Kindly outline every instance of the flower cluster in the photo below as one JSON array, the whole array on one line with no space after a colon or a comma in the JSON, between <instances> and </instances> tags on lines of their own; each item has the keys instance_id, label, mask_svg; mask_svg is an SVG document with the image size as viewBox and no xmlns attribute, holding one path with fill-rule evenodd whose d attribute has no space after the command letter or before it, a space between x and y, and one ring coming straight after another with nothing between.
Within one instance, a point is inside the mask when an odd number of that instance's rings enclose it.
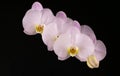
<instances>
[{"instance_id":1,"label":"flower cluster","mask_svg":"<svg viewBox=\"0 0 120 76\"><path fill-rule=\"evenodd\" d=\"M51 10L47 8L43 8L43 6L38 2L34 2L31 8L31 9L28 10L25 15L22 22L23 23L24 33L28 35L33 35L40 34L42 38L43 41L47 47L49 51L54 51L54 53L58 56L58 60L62 60L61 61L65 60L70 57L75 57L82 62L86 62L89 68L98 68L99 66L100 61L103 60L106 55L106 48L104 44L101 40L97 40L95 35L93 31L89 26L85 25L80 25L80 23L78 21L70 19L63 11L59 11L55 17Z\"/></svg>"}]
</instances>

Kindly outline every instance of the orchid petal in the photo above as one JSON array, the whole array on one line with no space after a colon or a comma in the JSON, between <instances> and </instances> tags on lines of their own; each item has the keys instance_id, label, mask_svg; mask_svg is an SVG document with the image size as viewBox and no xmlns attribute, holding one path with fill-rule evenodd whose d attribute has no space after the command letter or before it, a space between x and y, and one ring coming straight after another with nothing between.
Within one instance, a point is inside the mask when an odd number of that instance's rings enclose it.
<instances>
[{"instance_id":1,"label":"orchid petal","mask_svg":"<svg viewBox=\"0 0 120 76\"><path fill-rule=\"evenodd\" d=\"M76 27L80 29L81 27L79 22L75 20L74 21L75 28Z\"/></svg>"},{"instance_id":2,"label":"orchid petal","mask_svg":"<svg viewBox=\"0 0 120 76\"><path fill-rule=\"evenodd\" d=\"M99 61L101 61L103 58L104 60L104 58L106 55L106 48L104 44L101 40L97 40L95 44L95 50L94 55L96 56Z\"/></svg>"},{"instance_id":3,"label":"orchid petal","mask_svg":"<svg viewBox=\"0 0 120 76\"><path fill-rule=\"evenodd\" d=\"M60 35L58 39L55 41L54 46L54 51L57 56L63 59L67 57L68 56L67 47L69 47L71 44L71 37L69 33L65 33L65 34Z\"/></svg>"},{"instance_id":4,"label":"orchid petal","mask_svg":"<svg viewBox=\"0 0 120 76\"><path fill-rule=\"evenodd\" d=\"M59 60L63 61L69 58L70 56L68 54L67 56L62 58L63 57L58 57L58 61Z\"/></svg>"},{"instance_id":5,"label":"orchid petal","mask_svg":"<svg viewBox=\"0 0 120 76\"><path fill-rule=\"evenodd\" d=\"M59 29L59 34L61 34L64 27L65 21L60 18L58 18L56 17L55 21L57 25L58 31Z\"/></svg>"},{"instance_id":6,"label":"orchid petal","mask_svg":"<svg viewBox=\"0 0 120 76\"><path fill-rule=\"evenodd\" d=\"M41 12L36 10L29 10L25 15L22 22L23 23L24 33L29 34L27 35L32 35L36 34L35 30L35 26L40 24Z\"/></svg>"},{"instance_id":7,"label":"orchid petal","mask_svg":"<svg viewBox=\"0 0 120 76\"><path fill-rule=\"evenodd\" d=\"M42 12L41 23L47 25L52 22L54 21L54 16L51 10L49 9L44 9L40 12Z\"/></svg>"},{"instance_id":8,"label":"orchid petal","mask_svg":"<svg viewBox=\"0 0 120 76\"><path fill-rule=\"evenodd\" d=\"M66 21L65 21L60 18L57 18L57 16L55 22L57 23L58 31L59 29L59 34L63 34L64 33L68 31L66 30L70 30L69 29L74 27L73 20L72 20L68 18L67 19Z\"/></svg>"},{"instance_id":9,"label":"orchid petal","mask_svg":"<svg viewBox=\"0 0 120 76\"><path fill-rule=\"evenodd\" d=\"M37 33L32 29L34 28L29 28L31 29L24 29L23 32L27 35L36 35Z\"/></svg>"},{"instance_id":10,"label":"orchid petal","mask_svg":"<svg viewBox=\"0 0 120 76\"><path fill-rule=\"evenodd\" d=\"M90 27L86 25L82 25L81 27L81 31L84 35L85 34L90 37L93 41L95 44L96 38L95 33L93 31Z\"/></svg>"},{"instance_id":11,"label":"orchid petal","mask_svg":"<svg viewBox=\"0 0 120 76\"><path fill-rule=\"evenodd\" d=\"M67 20L67 16L66 15L63 11L58 11L60 12L57 12L55 21L57 24L57 25L58 28L60 35L64 26L64 24Z\"/></svg>"},{"instance_id":12,"label":"orchid petal","mask_svg":"<svg viewBox=\"0 0 120 76\"><path fill-rule=\"evenodd\" d=\"M67 20L62 27L61 32L61 33L65 33L67 31L72 28L74 28L74 21L68 18Z\"/></svg>"},{"instance_id":13,"label":"orchid petal","mask_svg":"<svg viewBox=\"0 0 120 76\"><path fill-rule=\"evenodd\" d=\"M72 19L68 17L66 23L69 23L73 21Z\"/></svg>"},{"instance_id":14,"label":"orchid petal","mask_svg":"<svg viewBox=\"0 0 120 76\"><path fill-rule=\"evenodd\" d=\"M43 7L41 3L39 2L34 2L32 6L32 9L35 10L43 10Z\"/></svg>"},{"instance_id":15,"label":"orchid petal","mask_svg":"<svg viewBox=\"0 0 120 76\"><path fill-rule=\"evenodd\" d=\"M56 14L56 17L60 18L64 21L68 20L67 19L67 17L65 13L66 12L60 11Z\"/></svg>"},{"instance_id":16,"label":"orchid petal","mask_svg":"<svg viewBox=\"0 0 120 76\"><path fill-rule=\"evenodd\" d=\"M57 37L58 32L57 27L58 26L54 23L50 23L49 25L45 27L43 32L42 35L43 42L47 45L49 51L52 51L53 49L53 45Z\"/></svg>"},{"instance_id":17,"label":"orchid petal","mask_svg":"<svg viewBox=\"0 0 120 76\"><path fill-rule=\"evenodd\" d=\"M95 47L92 40L87 36L83 34L79 35L78 35L76 39L77 42L76 43L80 50L78 53L77 58L79 58L80 62L81 61L86 61L88 56L92 54L93 54L95 48L93 47ZM81 60L81 59L82 59L83 60Z\"/></svg>"}]
</instances>

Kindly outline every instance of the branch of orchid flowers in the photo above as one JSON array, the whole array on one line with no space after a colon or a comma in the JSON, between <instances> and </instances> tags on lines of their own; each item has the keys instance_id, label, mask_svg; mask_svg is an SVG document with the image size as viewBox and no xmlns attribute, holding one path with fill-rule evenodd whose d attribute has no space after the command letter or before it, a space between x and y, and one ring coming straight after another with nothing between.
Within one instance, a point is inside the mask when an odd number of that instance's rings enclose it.
<instances>
[{"instance_id":1,"label":"branch of orchid flowers","mask_svg":"<svg viewBox=\"0 0 120 76\"><path fill-rule=\"evenodd\" d=\"M100 61L104 59L106 55L106 47L104 43L100 40L97 40L97 39L94 32L93 31L89 26L85 25L80 25L80 24L77 20L73 20L66 15L65 12L61 11L59 11L55 16L49 8L43 8L42 4L39 2L34 2L31 8L26 12L25 16L24 16L22 21L24 30L23 32L28 35L33 35L40 34L45 45L47 46L49 52L50 51L54 51L54 53L58 56L58 60L62 60L61 61L68 59L70 57L75 57L82 62L86 62L87 66L92 69L93 68L98 68L99 66Z\"/></svg>"}]
</instances>

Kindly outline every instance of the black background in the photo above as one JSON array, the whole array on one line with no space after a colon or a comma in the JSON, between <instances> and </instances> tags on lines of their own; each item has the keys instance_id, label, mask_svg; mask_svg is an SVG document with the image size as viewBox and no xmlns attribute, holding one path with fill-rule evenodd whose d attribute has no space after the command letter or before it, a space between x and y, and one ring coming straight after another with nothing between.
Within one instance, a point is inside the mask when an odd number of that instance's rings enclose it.
<instances>
[{"instance_id":1,"label":"black background","mask_svg":"<svg viewBox=\"0 0 120 76\"><path fill-rule=\"evenodd\" d=\"M113 74L112 70L114 65L111 63L113 63L112 58L114 55L112 52L113 48L112 49L114 42L114 32L115 28L108 23L111 23L111 16L110 11L112 10L109 3L107 2L93 2L89 1L69 0L37 0L42 4L44 8L50 8L53 12L55 14L59 11L64 11L67 15L69 17L80 22L80 24L85 24L90 26L94 31L98 39L102 40L105 44L107 48L107 55L104 60L103 59L100 63L100 67L97 69L91 69L87 67L86 63L82 62L81 62L75 58L70 58L64 61L59 61L54 53L55 52L49 52L43 42L40 35L30 36L27 35L23 33L22 20L22 19L25 14L27 10L31 8L31 6L35 0L34 1L30 0L26 0L22 1L23 0L20 0L16 1L6 1L0 2L0 15L1 21L0 30L2 34L1 35L1 50L2 54L0 58L1 66L2 71L0 72L4 74L1 76L39 76L43 75L44 76L48 74L49 75L55 75L55 76L59 75L63 76L64 75L71 75L76 76L74 75L85 76L108 76Z\"/></svg>"}]
</instances>

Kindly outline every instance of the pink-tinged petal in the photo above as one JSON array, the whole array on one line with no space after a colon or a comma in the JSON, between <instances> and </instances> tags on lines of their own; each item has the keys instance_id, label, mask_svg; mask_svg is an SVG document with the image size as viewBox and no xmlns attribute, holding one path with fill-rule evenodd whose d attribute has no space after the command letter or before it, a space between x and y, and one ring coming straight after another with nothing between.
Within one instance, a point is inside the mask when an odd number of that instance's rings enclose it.
<instances>
[{"instance_id":1,"label":"pink-tinged petal","mask_svg":"<svg viewBox=\"0 0 120 76\"><path fill-rule=\"evenodd\" d=\"M43 7L41 3L39 2L34 2L32 6L32 9L35 10L43 10Z\"/></svg>"},{"instance_id":2,"label":"pink-tinged petal","mask_svg":"<svg viewBox=\"0 0 120 76\"><path fill-rule=\"evenodd\" d=\"M58 31L59 29L59 34L63 33L62 32L62 30L64 26L64 23L67 21L65 21L60 18L57 18L56 16L55 21L57 25Z\"/></svg>"},{"instance_id":3,"label":"pink-tinged petal","mask_svg":"<svg viewBox=\"0 0 120 76\"><path fill-rule=\"evenodd\" d=\"M56 17L55 22L57 23L58 31L59 29L59 34L63 34L64 33L68 30L70 29L68 28L73 28L74 27L73 20L72 20L68 18L67 17L67 21L65 21L61 19Z\"/></svg>"},{"instance_id":4,"label":"pink-tinged petal","mask_svg":"<svg viewBox=\"0 0 120 76\"><path fill-rule=\"evenodd\" d=\"M102 41L101 40L97 40L95 44L95 50L94 54L100 62L102 60L102 58L103 60L106 55L106 47Z\"/></svg>"},{"instance_id":5,"label":"pink-tinged petal","mask_svg":"<svg viewBox=\"0 0 120 76\"><path fill-rule=\"evenodd\" d=\"M29 29L24 29L23 32L27 35L36 35L37 33L32 29L34 28L27 28Z\"/></svg>"},{"instance_id":6,"label":"pink-tinged petal","mask_svg":"<svg viewBox=\"0 0 120 76\"><path fill-rule=\"evenodd\" d=\"M84 34L81 34L77 36L76 39L76 43L79 48L79 51L77 55L77 59L78 57L80 61L86 61L88 56L92 54L93 54L93 53L95 49L94 43L93 42L88 36Z\"/></svg>"},{"instance_id":7,"label":"pink-tinged petal","mask_svg":"<svg viewBox=\"0 0 120 76\"><path fill-rule=\"evenodd\" d=\"M69 28L67 32L70 32L71 38L71 42L74 46L75 43L75 46L78 41L77 39L76 41L77 38L80 34L80 32L78 28L74 27L74 24L73 27Z\"/></svg>"},{"instance_id":8,"label":"pink-tinged petal","mask_svg":"<svg viewBox=\"0 0 120 76\"><path fill-rule=\"evenodd\" d=\"M86 58L82 58L77 55L75 57L79 60L83 62L86 62Z\"/></svg>"},{"instance_id":9,"label":"pink-tinged petal","mask_svg":"<svg viewBox=\"0 0 120 76\"><path fill-rule=\"evenodd\" d=\"M67 20L63 25L61 31L61 33L65 33L67 31L72 28L74 28L74 21L69 18Z\"/></svg>"},{"instance_id":10,"label":"pink-tinged petal","mask_svg":"<svg viewBox=\"0 0 120 76\"><path fill-rule=\"evenodd\" d=\"M74 26L80 29L81 29L80 23L78 21L74 20Z\"/></svg>"},{"instance_id":11,"label":"pink-tinged petal","mask_svg":"<svg viewBox=\"0 0 120 76\"><path fill-rule=\"evenodd\" d=\"M71 18L67 18L67 19L66 23L70 23L69 24L73 23L73 20Z\"/></svg>"},{"instance_id":12,"label":"pink-tinged petal","mask_svg":"<svg viewBox=\"0 0 120 76\"><path fill-rule=\"evenodd\" d=\"M47 45L49 51L52 51L53 49L53 45L57 37L58 32L57 27L58 26L54 23L50 23L49 25L44 28L42 35L43 42Z\"/></svg>"},{"instance_id":13,"label":"pink-tinged petal","mask_svg":"<svg viewBox=\"0 0 120 76\"><path fill-rule=\"evenodd\" d=\"M22 22L24 30L25 33L29 35L33 35L36 34L35 29L35 25L39 25L40 24L41 12L36 10L28 10L24 17L23 18Z\"/></svg>"},{"instance_id":14,"label":"pink-tinged petal","mask_svg":"<svg viewBox=\"0 0 120 76\"><path fill-rule=\"evenodd\" d=\"M63 26L62 33L64 33L70 29L75 28L77 27L75 27L76 25L76 21L75 23L72 19L68 18L67 19L67 20Z\"/></svg>"},{"instance_id":15,"label":"pink-tinged petal","mask_svg":"<svg viewBox=\"0 0 120 76\"><path fill-rule=\"evenodd\" d=\"M63 27L64 29L64 25L67 20L67 16L66 15L63 11L60 11L56 14L55 21L56 22L59 32L60 35L62 32Z\"/></svg>"},{"instance_id":16,"label":"pink-tinged petal","mask_svg":"<svg viewBox=\"0 0 120 76\"><path fill-rule=\"evenodd\" d=\"M58 57L58 61L59 60L63 61L69 58L70 56L68 54L68 56L61 58L62 57Z\"/></svg>"},{"instance_id":17,"label":"pink-tinged petal","mask_svg":"<svg viewBox=\"0 0 120 76\"><path fill-rule=\"evenodd\" d=\"M56 14L56 17L60 18L65 21L67 20L67 17L65 13L66 12L60 11Z\"/></svg>"},{"instance_id":18,"label":"pink-tinged petal","mask_svg":"<svg viewBox=\"0 0 120 76\"><path fill-rule=\"evenodd\" d=\"M53 51L53 46L51 45L49 46L47 46L48 51Z\"/></svg>"},{"instance_id":19,"label":"pink-tinged petal","mask_svg":"<svg viewBox=\"0 0 120 76\"><path fill-rule=\"evenodd\" d=\"M93 41L95 44L96 38L95 33L93 31L90 27L86 25L82 25L81 27L81 31L84 35L85 34L90 37Z\"/></svg>"},{"instance_id":20,"label":"pink-tinged petal","mask_svg":"<svg viewBox=\"0 0 120 76\"><path fill-rule=\"evenodd\" d=\"M40 12L42 12L41 23L44 24L48 25L49 23L53 22L55 18L51 10L49 9L44 9Z\"/></svg>"},{"instance_id":21,"label":"pink-tinged petal","mask_svg":"<svg viewBox=\"0 0 120 76\"><path fill-rule=\"evenodd\" d=\"M68 55L68 53L67 48L71 46L71 35L69 33L65 33L65 34L60 35L56 41L55 40L54 47L54 51L55 53L58 57L63 59L67 57Z\"/></svg>"}]
</instances>

